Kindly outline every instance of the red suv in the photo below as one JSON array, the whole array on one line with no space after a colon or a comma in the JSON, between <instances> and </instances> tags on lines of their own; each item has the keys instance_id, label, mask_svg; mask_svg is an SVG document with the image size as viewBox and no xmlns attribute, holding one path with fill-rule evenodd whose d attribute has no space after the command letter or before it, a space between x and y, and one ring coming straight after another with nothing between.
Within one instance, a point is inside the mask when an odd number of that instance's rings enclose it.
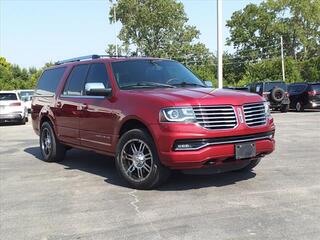
<instances>
[{"instance_id":1,"label":"red suv","mask_svg":"<svg viewBox=\"0 0 320 240\"><path fill-rule=\"evenodd\" d=\"M44 160L50 162L63 160L66 150L72 147L90 150L115 157L117 169L122 177L134 188L143 189L154 188L168 178L171 169L178 169L187 172L202 172L211 173L240 170L249 171L258 164L261 158L274 150L274 135L275 127L266 101L258 95L239 91L215 89L208 87L183 65L175 61L155 58L109 58L93 55L59 62L44 71L40 78L32 104L32 119L34 131L40 136L40 147Z\"/></svg>"}]
</instances>

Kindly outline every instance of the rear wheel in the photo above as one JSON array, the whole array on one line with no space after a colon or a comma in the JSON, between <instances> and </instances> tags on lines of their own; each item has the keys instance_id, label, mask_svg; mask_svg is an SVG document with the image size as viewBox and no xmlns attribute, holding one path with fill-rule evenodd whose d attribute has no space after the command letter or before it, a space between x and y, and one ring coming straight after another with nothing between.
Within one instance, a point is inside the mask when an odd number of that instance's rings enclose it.
<instances>
[{"instance_id":1,"label":"rear wheel","mask_svg":"<svg viewBox=\"0 0 320 240\"><path fill-rule=\"evenodd\" d=\"M246 166L245 167L238 170L237 171L245 172L250 171L254 168L260 163L261 159L261 158L258 159L250 161L250 163Z\"/></svg>"},{"instance_id":2,"label":"rear wheel","mask_svg":"<svg viewBox=\"0 0 320 240\"><path fill-rule=\"evenodd\" d=\"M122 135L119 142L117 147L116 158L116 166L120 174L126 181L131 187L138 189L149 189L154 188L158 186L162 183L168 178L170 174L170 170L161 164L158 155L155 145L151 136L144 130L139 129L135 129L127 132Z\"/></svg>"},{"instance_id":3,"label":"rear wheel","mask_svg":"<svg viewBox=\"0 0 320 240\"><path fill-rule=\"evenodd\" d=\"M41 127L40 134L40 146L42 155L44 160L48 162L59 162L63 160L65 155L66 150L64 145L59 142L55 135L52 127L48 122L44 122Z\"/></svg>"},{"instance_id":4,"label":"rear wheel","mask_svg":"<svg viewBox=\"0 0 320 240\"><path fill-rule=\"evenodd\" d=\"M25 125L26 123L26 118L24 117L20 120L20 124Z\"/></svg>"},{"instance_id":5,"label":"rear wheel","mask_svg":"<svg viewBox=\"0 0 320 240\"><path fill-rule=\"evenodd\" d=\"M303 104L302 103L298 101L299 102L296 102L295 108L297 112L303 112L304 110Z\"/></svg>"},{"instance_id":6,"label":"rear wheel","mask_svg":"<svg viewBox=\"0 0 320 240\"><path fill-rule=\"evenodd\" d=\"M283 114L284 113L288 112L289 109L289 105L281 105L280 110Z\"/></svg>"}]
</instances>

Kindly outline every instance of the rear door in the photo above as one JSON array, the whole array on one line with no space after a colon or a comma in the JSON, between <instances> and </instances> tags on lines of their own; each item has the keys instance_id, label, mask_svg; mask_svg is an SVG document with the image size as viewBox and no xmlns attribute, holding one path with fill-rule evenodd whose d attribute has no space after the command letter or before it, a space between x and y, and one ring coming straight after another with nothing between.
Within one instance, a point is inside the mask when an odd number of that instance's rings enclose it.
<instances>
[{"instance_id":1,"label":"rear door","mask_svg":"<svg viewBox=\"0 0 320 240\"><path fill-rule=\"evenodd\" d=\"M58 97L57 102L56 113L55 111L57 129L59 136L61 140L68 143L80 145L79 122L80 116L82 112L83 102L83 93L84 85L87 73L89 68L89 64L81 64L73 67L65 83L65 85L61 95Z\"/></svg>"},{"instance_id":2,"label":"rear door","mask_svg":"<svg viewBox=\"0 0 320 240\"><path fill-rule=\"evenodd\" d=\"M111 152L111 145L113 136L113 132L118 116L117 112L113 108L113 102L109 99L105 97L101 96L85 96L82 100L83 107L81 116L80 121L80 133L81 145L99 150L106 152ZM111 88L107 70L105 63L92 63L90 67L87 77L86 83L103 83L106 88Z\"/></svg>"}]
</instances>

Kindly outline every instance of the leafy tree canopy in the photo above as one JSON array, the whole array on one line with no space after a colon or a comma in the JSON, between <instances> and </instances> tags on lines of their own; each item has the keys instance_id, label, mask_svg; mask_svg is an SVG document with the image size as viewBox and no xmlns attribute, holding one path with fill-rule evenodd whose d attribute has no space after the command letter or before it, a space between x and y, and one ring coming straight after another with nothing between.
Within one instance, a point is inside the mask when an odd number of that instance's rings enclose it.
<instances>
[{"instance_id":1,"label":"leafy tree canopy","mask_svg":"<svg viewBox=\"0 0 320 240\"><path fill-rule=\"evenodd\" d=\"M171 58L179 60L198 61L207 61L212 55L205 45L196 41L199 37L200 33L195 26L191 26L187 24L188 19L184 10L183 4L173 0L118 0L116 5L111 8L109 14L111 22L114 18L114 9L116 12L116 20L122 22L122 28L119 35L119 39L123 41L126 46L135 46L135 55L143 55L157 57L162 57Z\"/></svg>"},{"instance_id":2,"label":"leafy tree canopy","mask_svg":"<svg viewBox=\"0 0 320 240\"><path fill-rule=\"evenodd\" d=\"M238 51L238 54L247 57L247 59L265 58L271 57L275 55L279 56L280 36L283 36L285 54L299 60L305 59L316 56L320 56L320 0L267 0L259 5L251 4L247 5L244 9L234 12L230 20L227 21L227 25L230 29L230 37L227 42L229 45L233 45Z\"/></svg>"}]
</instances>

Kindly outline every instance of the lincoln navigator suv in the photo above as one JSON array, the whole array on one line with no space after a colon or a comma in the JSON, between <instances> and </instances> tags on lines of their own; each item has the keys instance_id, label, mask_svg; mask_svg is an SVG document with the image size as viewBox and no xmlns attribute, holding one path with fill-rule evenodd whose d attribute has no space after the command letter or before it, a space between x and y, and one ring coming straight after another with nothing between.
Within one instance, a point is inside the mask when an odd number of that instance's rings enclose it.
<instances>
[{"instance_id":1,"label":"lincoln navigator suv","mask_svg":"<svg viewBox=\"0 0 320 240\"><path fill-rule=\"evenodd\" d=\"M53 162L63 161L67 149L78 148L93 151L114 157L117 170L124 180L132 187L138 189L151 189L157 187L169 177L171 170L182 170L186 173L217 173L231 171L249 171L257 165L262 157L273 152L275 145L274 137L275 129L273 119L270 114L268 102L259 95L241 91L211 88L180 63L172 60L142 57L108 57L96 55L91 55L58 62L44 71L39 79L36 91L32 101L32 122L34 130L40 137L40 148L44 161Z\"/></svg>"}]
</instances>

